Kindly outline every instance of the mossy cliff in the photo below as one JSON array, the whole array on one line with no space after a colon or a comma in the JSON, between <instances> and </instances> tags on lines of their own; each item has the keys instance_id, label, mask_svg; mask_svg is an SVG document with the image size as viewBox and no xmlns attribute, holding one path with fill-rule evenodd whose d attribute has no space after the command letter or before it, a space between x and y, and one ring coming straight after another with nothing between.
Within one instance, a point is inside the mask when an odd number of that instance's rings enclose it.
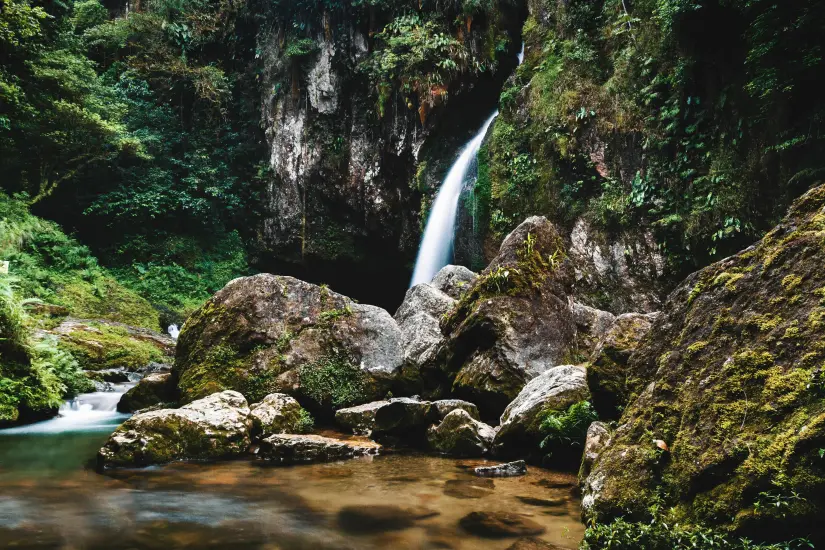
<instances>
[{"instance_id":1,"label":"mossy cliff","mask_svg":"<svg viewBox=\"0 0 825 550\"><path fill-rule=\"evenodd\" d=\"M820 185L796 200L786 218L756 245L693 274L670 295L663 314L629 360L627 375L628 405L607 448L599 456L585 485L584 502L586 516L604 522L621 515L633 519L647 518L650 504L673 507L673 521L714 525L761 539L779 540L808 535L822 543L825 533L817 522L825 511L825 280L825 187Z\"/></svg>"},{"instance_id":2,"label":"mossy cliff","mask_svg":"<svg viewBox=\"0 0 825 550\"><path fill-rule=\"evenodd\" d=\"M358 304L324 287L314 285L289 277L262 274L232 281L189 318L183 328L178 343L174 370L183 403L227 389L239 390L249 401L258 401L269 393L280 392L293 395L320 414L330 414L333 409L362 403L384 397L403 361L400 330L387 312L377 307Z\"/></svg>"}]
</instances>

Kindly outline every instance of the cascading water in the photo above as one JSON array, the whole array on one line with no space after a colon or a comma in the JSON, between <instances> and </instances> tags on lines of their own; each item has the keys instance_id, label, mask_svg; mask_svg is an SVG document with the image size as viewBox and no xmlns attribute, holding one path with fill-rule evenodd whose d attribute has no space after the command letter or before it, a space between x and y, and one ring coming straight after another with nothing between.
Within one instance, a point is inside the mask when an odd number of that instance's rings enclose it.
<instances>
[{"instance_id":1,"label":"cascading water","mask_svg":"<svg viewBox=\"0 0 825 550\"><path fill-rule=\"evenodd\" d=\"M450 169L438 193L429 216L415 266L411 286L421 283L430 282L436 273L450 261L450 253L453 245L456 216L459 198L466 178L476 159L477 154L489 127L498 114L498 110L486 120L481 129L464 148L459 157Z\"/></svg>"},{"instance_id":2,"label":"cascading water","mask_svg":"<svg viewBox=\"0 0 825 550\"><path fill-rule=\"evenodd\" d=\"M133 384L112 385L112 391L81 394L71 400L65 402L60 408L56 417L42 422L0 430L0 435L25 434L50 434L68 432L84 432L111 431L130 415L117 412L116 407L121 397Z\"/></svg>"},{"instance_id":3,"label":"cascading water","mask_svg":"<svg viewBox=\"0 0 825 550\"><path fill-rule=\"evenodd\" d=\"M459 199L467 177L476 160L479 149L490 126L498 114L497 110L485 122L480 130L463 149L460 155L449 171L437 195L429 216L417 258L410 286L430 282L438 271L450 262L450 254L452 250L455 236L455 228ZM521 49L517 56L519 66L524 60L525 46L523 42Z\"/></svg>"}]
</instances>

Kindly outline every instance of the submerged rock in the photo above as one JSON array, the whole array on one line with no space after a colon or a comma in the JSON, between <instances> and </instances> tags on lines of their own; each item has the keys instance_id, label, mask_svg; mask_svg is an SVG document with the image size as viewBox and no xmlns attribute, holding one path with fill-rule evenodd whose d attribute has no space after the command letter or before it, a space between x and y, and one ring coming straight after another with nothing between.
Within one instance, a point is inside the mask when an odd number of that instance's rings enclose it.
<instances>
[{"instance_id":1,"label":"submerged rock","mask_svg":"<svg viewBox=\"0 0 825 550\"><path fill-rule=\"evenodd\" d=\"M438 512L421 507L409 508L392 505L359 505L357 506L348 506L341 509L338 514L338 524L345 531L353 533L371 533L405 529L413 526L417 520L425 519L439 515Z\"/></svg>"},{"instance_id":2,"label":"submerged rock","mask_svg":"<svg viewBox=\"0 0 825 550\"><path fill-rule=\"evenodd\" d=\"M544 527L523 515L506 512L473 512L461 518L459 522L460 526L469 533L486 538L502 538L541 535L546 531Z\"/></svg>"},{"instance_id":3,"label":"submerged rock","mask_svg":"<svg viewBox=\"0 0 825 550\"><path fill-rule=\"evenodd\" d=\"M266 396L261 402L253 404L250 409L250 417L252 421L254 433L261 437L266 437L273 434L296 433L301 433L308 430L311 426L307 423L312 421L296 400L286 394L274 393Z\"/></svg>"},{"instance_id":4,"label":"submerged rock","mask_svg":"<svg viewBox=\"0 0 825 550\"><path fill-rule=\"evenodd\" d=\"M492 495L495 489L494 480L485 478L477 479L461 479L449 480L445 482L444 490L444 494L453 498L466 499L474 499L483 498Z\"/></svg>"},{"instance_id":5,"label":"submerged rock","mask_svg":"<svg viewBox=\"0 0 825 550\"><path fill-rule=\"evenodd\" d=\"M233 391L223 391L193 402L179 409L163 409L135 415L122 424L110 437L98 453L98 465L103 468L122 466L142 466L181 460L220 459L239 455L245 452L251 443L249 433L251 424L247 402L240 393Z\"/></svg>"},{"instance_id":6,"label":"submerged rock","mask_svg":"<svg viewBox=\"0 0 825 550\"><path fill-rule=\"evenodd\" d=\"M487 454L492 444L496 431L491 427L474 419L469 413L462 409L456 409L446 415L440 424L429 429L427 437L431 449L441 453L453 456L474 457L479 457Z\"/></svg>"},{"instance_id":7,"label":"submerged rock","mask_svg":"<svg viewBox=\"0 0 825 550\"><path fill-rule=\"evenodd\" d=\"M602 337L592 356L587 369L587 381L592 397L592 402L601 419L618 419L629 397L626 385L627 374L626 370L628 360L658 317L657 313L649 314L629 313L618 316L614 323Z\"/></svg>"},{"instance_id":8,"label":"submerged rock","mask_svg":"<svg viewBox=\"0 0 825 550\"><path fill-rule=\"evenodd\" d=\"M442 322L442 330L446 336L440 367L444 377L452 381L452 392L477 404L484 418L497 417L518 394L527 382L563 362L575 344L576 327L568 300L572 273L565 257L563 242L551 223L542 217L530 217L505 239L492 263L483 271Z\"/></svg>"},{"instance_id":9,"label":"submerged rock","mask_svg":"<svg viewBox=\"0 0 825 550\"><path fill-rule=\"evenodd\" d=\"M524 475L527 473L526 463L522 460L490 466L474 467L474 473L479 476L484 477L514 477Z\"/></svg>"},{"instance_id":10,"label":"submerged rock","mask_svg":"<svg viewBox=\"0 0 825 550\"><path fill-rule=\"evenodd\" d=\"M155 405L172 403L177 400L177 391L174 379L171 374L167 373L149 374L140 380L136 385L128 390L121 398L117 405L118 412L129 413Z\"/></svg>"},{"instance_id":11,"label":"submerged rock","mask_svg":"<svg viewBox=\"0 0 825 550\"><path fill-rule=\"evenodd\" d=\"M268 393L280 392L292 395L312 404L314 413L331 414L334 409L371 401L384 396L399 373L403 362L402 334L393 318L383 309L358 303L327 289L289 277L262 274L231 281L188 319L179 337L175 368L183 401L188 401L212 392L227 389L239 391L252 400L262 399Z\"/></svg>"},{"instance_id":12,"label":"submerged rock","mask_svg":"<svg viewBox=\"0 0 825 550\"><path fill-rule=\"evenodd\" d=\"M447 265L437 272L430 285L457 301L467 291L478 276L478 275L467 268L463 266L455 265Z\"/></svg>"},{"instance_id":13,"label":"submerged rock","mask_svg":"<svg viewBox=\"0 0 825 550\"><path fill-rule=\"evenodd\" d=\"M825 284L825 185L812 189L795 202L787 217L756 245L691 275L670 294L662 315L631 356L626 369L628 404L609 443L597 456L582 491L585 516L603 522L617 516L647 518L647 507L653 498L663 498L662 507L675 507L674 514L686 521L714 525L755 539L786 540L804 534L816 544L825 541L820 519L825 513L825 464L819 451L825 441L825 396L823 380L825 305L823 299ZM777 498L786 504L780 507L764 505L764 498Z\"/></svg>"},{"instance_id":14,"label":"submerged rock","mask_svg":"<svg viewBox=\"0 0 825 550\"><path fill-rule=\"evenodd\" d=\"M520 451L536 449L542 438L540 424L545 415L551 411L563 411L572 405L589 398L584 368L576 366L566 365L553 368L528 383L508 406L501 417L501 425L494 442L494 453L501 456L515 455Z\"/></svg>"},{"instance_id":15,"label":"submerged rock","mask_svg":"<svg viewBox=\"0 0 825 550\"><path fill-rule=\"evenodd\" d=\"M276 434L262 440L259 452L261 458L284 464L333 461L378 454L382 448L380 444L364 439L340 439L311 434L302 435L294 434Z\"/></svg>"},{"instance_id":16,"label":"submerged rock","mask_svg":"<svg viewBox=\"0 0 825 550\"><path fill-rule=\"evenodd\" d=\"M547 542L543 540L531 537L527 537L518 540L505 550L572 550L572 549Z\"/></svg>"}]
</instances>

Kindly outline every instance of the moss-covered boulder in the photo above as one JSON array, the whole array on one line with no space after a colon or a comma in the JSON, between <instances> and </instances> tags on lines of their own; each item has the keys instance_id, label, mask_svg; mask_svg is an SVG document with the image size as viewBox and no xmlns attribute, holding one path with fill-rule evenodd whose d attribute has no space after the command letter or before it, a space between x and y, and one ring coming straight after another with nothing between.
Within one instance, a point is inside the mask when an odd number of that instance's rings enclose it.
<instances>
[{"instance_id":1,"label":"moss-covered boulder","mask_svg":"<svg viewBox=\"0 0 825 550\"><path fill-rule=\"evenodd\" d=\"M151 362L171 362L176 342L168 336L148 329L100 319L78 319L69 317L65 319L48 333L57 336L60 348L70 352L77 360L81 367L87 370L104 370L122 368L132 372L139 371L147 367Z\"/></svg>"},{"instance_id":2,"label":"moss-covered boulder","mask_svg":"<svg viewBox=\"0 0 825 550\"><path fill-rule=\"evenodd\" d=\"M462 409L456 409L446 415L439 425L434 425L428 430L427 437L430 448L437 452L453 456L474 457L481 457L489 452L496 432L493 428L473 418L469 413Z\"/></svg>"},{"instance_id":3,"label":"moss-covered boulder","mask_svg":"<svg viewBox=\"0 0 825 550\"><path fill-rule=\"evenodd\" d=\"M530 381L507 407L501 417L500 424L493 446L494 453L498 456L511 456L534 452L543 438L540 427L543 420L549 413L565 411L572 405L590 399L586 383L584 367L566 365L553 368Z\"/></svg>"},{"instance_id":4,"label":"moss-covered boulder","mask_svg":"<svg viewBox=\"0 0 825 550\"><path fill-rule=\"evenodd\" d=\"M245 453L249 447L251 422L247 402L242 395L234 391L223 391L193 402L179 409L162 409L135 415L119 427L100 450L98 456L99 468L138 466L164 463L180 460L199 460L227 458Z\"/></svg>"},{"instance_id":5,"label":"moss-covered boulder","mask_svg":"<svg viewBox=\"0 0 825 550\"><path fill-rule=\"evenodd\" d=\"M296 433L304 433L312 429L312 419L308 412L304 410L296 400L286 394L275 393L267 395L261 402L252 405L250 409L250 415L253 425L253 433L258 437L267 437L273 434Z\"/></svg>"},{"instance_id":6,"label":"moss-covered boulder","mask_svg":"<svg viewBox=\"0 0 825 550\"><path fill-rule=\"evenodd\" d=\"M619 316L602 337L594 351L587 369L587 381L592 397L592 403L601 419L618 419L627 403L628 395L626 367L630 357L659 315L651 314L627 313Z\"/></svg>"},{"instance_id":7,"label":"moss-covered boulder","mask_svg":"<svg viewBox=\"0 0 825 550\"><path fill-rule=\"evenodd\" d=\"M188 319L179 335L174 372L178 377L182 401L187 402L224 389L238 390L251 401L257 401L270 393L284 393L294 396L316 413L330 415L335 409L383 398L399 374L403 359L402 336L397 324L385 310L377 307L359 304L326 288L288 277L261 274L231 281Z\"/></svg>"},{"instance_id":8,"label":"moss-covered boulder","mask_svg":"<svg viewBox=\"0 0 825 550\"><path fill-rule=\"evenodd\" d=\"M170 373L157 373L148 375L140 380L136 385L128 390L121 398L117 405L117 411L124 413L131 413L154 405L174 403L177 399L177 391L175 381Z\"/></svg>"},{"instance_id":9,"label":"moss-covered boulder","mask_svg":"<svg viewBox=\"0 0 825 550\"><path fill-rule=\"evenodd\" d=\"M457 396L476 403L484 418L496 418L517 395L527 382L551 368L564 363L574 346L576 327L568 300L572 274L561 239L552 224L542 217L533 217L526 220L505 239L497 255L442 321L442 330L446 337L442 357L437 366L443 378L442 389L451 390Z\"/></svg>"},{"instance_id":10,"label":"moss-covered boulder","mask_svg":"<svg viewBox=\"0 0 825 550\"><path fill-rule=\"evenodd\" d=\"M669 296L664 312L629 360L627 372L628 404L610 444L600 453L585 484L583 506L588 517L604 520L621 515L633 518L646 518L651 501L675 507L676 520L707 523L759 538L788 539L804 533L821 543L824 539L820 519L825 513L825 399L825 199L825 186L820 186L797 199L785 220L753 247L693 274Z\"/></svg>"}]
</instances>

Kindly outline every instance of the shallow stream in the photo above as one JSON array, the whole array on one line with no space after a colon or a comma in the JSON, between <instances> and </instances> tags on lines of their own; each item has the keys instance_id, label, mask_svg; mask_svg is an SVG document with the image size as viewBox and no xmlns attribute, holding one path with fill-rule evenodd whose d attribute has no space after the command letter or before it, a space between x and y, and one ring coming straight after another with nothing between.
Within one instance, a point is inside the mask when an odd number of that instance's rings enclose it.
<instances>
[{"instance_id":1,"label":"shallow stream","mask_svg":"<svg viewBox=\"0 0 825 550\"><path fill-rule=\"evenodd\" d=\"M573 550L584 535L579 518L579 504L571 490L575 480L572 476L531 467L527 476L495 480L475 477L468 468L483 462L418 455L392 454L337 463L283 467L245 460L213 464L182 463L138 470L126 470L100 475L93 470L95 453L124 416L79 404L73 423L64 417L11 431L0 431L0 548L54 549L311 549L506 549L519 537L485 538L466 530L459 521L472 512L504 513L545 529L537 538ZM85 401L106 398L92 393Z\"/></svg>"}]
</instances>

